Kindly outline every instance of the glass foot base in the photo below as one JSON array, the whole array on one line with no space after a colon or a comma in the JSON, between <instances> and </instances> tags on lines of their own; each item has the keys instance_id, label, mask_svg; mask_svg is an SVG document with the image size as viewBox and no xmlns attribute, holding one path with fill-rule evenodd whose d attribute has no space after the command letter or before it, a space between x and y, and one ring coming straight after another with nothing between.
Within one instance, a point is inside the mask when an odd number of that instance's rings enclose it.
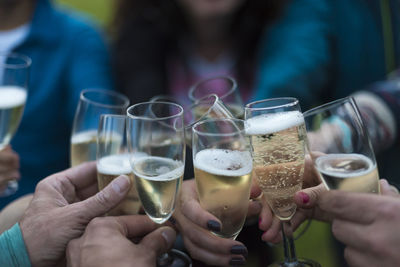
<instances>
[{"instance_id":1,"label":"glass foot base","mask_svg":"<svg viewBox=\"0 0 400 267\"><path fill-rule=\"evenodd\" d=\"M190 267L192 266L192 262L189 256L183 252L179 250L173 249L172 248L169 252L161 256L157 261L157 266L160 267Z\"/></svg>"},{"instance_id":2,"label":"glass foot base","mask_svg":"<svg viewBox=\"0 0 400 267\"><path fill-rule=\"evenodd\" d=\"M7 185L4 189L0 190L0 197L7 197L12 195L15 194L19 187L18 186L18 182L15 180L10 180Z\"/></svg>"},{"instance_id":3,"label":"glass foot base","mask_svg":"<svg viewBox=\"0 0 400 267\"><path fill-rule=\"evenodd\" d=\"M298 259L298 261L293 263L280 262L276 262L269 265L268 267L320 267L322 266L318 263L312 260L306 259Z\"/></svg>"}]
</instances>

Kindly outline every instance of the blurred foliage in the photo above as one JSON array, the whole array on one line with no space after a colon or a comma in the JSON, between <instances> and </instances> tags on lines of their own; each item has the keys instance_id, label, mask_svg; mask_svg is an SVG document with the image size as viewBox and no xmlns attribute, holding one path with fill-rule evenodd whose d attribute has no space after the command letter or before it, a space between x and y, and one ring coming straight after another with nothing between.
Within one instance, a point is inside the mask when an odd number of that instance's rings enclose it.
<instances>
[{"instance_id":1,"label":"blurred foliage","mask_svg":"<svg viewBox=\"0 0 400 267\"><path fill-rule=\"evenodd\" d=\"M115 0L56 0L55 2L68 7L77 9L81 12L87 13L91 17L101 25L104 27L108 26L112 19L114 4Z\"/></svg>"}]
</instances>

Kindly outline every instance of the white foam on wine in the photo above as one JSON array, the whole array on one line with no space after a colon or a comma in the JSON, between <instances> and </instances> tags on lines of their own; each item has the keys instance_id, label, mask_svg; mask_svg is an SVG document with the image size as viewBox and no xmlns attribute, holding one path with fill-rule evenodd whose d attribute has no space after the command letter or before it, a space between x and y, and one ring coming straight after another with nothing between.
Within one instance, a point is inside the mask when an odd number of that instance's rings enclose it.
<instances>
[{"instance_id":1,"label":"white foam on wine","mask_svg":"<svg viewBox=\"0 0 400 267\"><path fill-rule=\"evenodd\" d=\"M132 170L130 163L130 159L133 157L135 158L142 157L143 157L147 154L143 153L138 153L134 155L127 154L123 154L107 156L100 159L97 163L97 169L100 173L108 175L114 175L127 174L131 172Z\"/></svg>"},{"instance_id":2,"label":"white foam on wine","mask_svg":"<svg viewBox=\"0 0 400 267\"><path fill-rule=\"evenodd\" d=\"M250 152L244 151L231 150L219 149L206 149L197 153L195 157L194 164L195 167L202 170L216 175L225 176L241 176L246 175L252 171L252 160Z\"/></svg>"},{"instance_id":3,"label":"white foam on wine","mask_svg":"<svg viewBox=\"0 0 400 267\"><path fill-rule=\"evenodd\" d=\"M145 175L142 169L139 173L133 166L133 173L137 176L144 179L148 180L157 181L168 181L177 179L183 176L184 170L184 165L181 161L177 161L167 158L151 156L145 156L131 161L132 166L146 164L142 162L150 161L151 163L158 162L161 166L154 170L151 170L154 175Z\"/></svg>"},{"instance_id":4,"label":"white foam on wine","mask_svg":"<svg viewBox=\"0 0 400 267\"><path fill-rule=\"evenodd\" d=\"M71 143L84 143L92 140L94 138L92 137L97 137L97 130L90 130L88 131L87 131L76 133L71 137Z\"/></svg>"},{"instance_id":5,"label":"white foam on wine","mask_svg":"<svg viewBox=\"0 0 400 267\"><path fill-rule=\"evenodd\" d=\"M371 172L376 166L376 164L373 164L372 160L365 156L361 154L326 154L328 155L321 156L316 159L315 164L318 171L326 175L332 176L338 178L346 178L357 177L362 176ZM326 170L323 165L324 164L329 161L335 160L339 160L344 159L348 160L351 159L365 161L368 166L368 169L347 171L349 172L335 171L332 167L330 168L334 170Z\"/></svg>"},{"instance_id":6,"label":"white foam on wine","mask_svg":"<svg viewBox=\"0 0 400 267\"><path fill-rule=\"evenodd\" d=\"M290 111L286 112L274 113L269 114L265 114L250 118L246 120L246 134L251 135L269 134L274 133L293 127L298 126L304 123L304 119L302 113L298 111Z\"/></svg>"},{"instance_id":7,"label":"white foam on wine","mask_svg":"<svg viewBox=\"0 0 400 267\"><path fill-rule=\"evenodd\" d=\"M0 86L0 109L7 109L23 105L26 103L27 96L27 92L24 88L16 86Z\"/></svg>"}]
</instances>

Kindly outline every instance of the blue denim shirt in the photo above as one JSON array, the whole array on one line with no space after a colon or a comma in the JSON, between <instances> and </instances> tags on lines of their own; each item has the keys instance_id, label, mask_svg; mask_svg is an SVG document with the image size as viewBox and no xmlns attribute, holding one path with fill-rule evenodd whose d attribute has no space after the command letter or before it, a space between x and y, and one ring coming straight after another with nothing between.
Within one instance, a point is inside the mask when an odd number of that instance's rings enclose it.
<instances>
[{"instance_id":1,"label":"blue denim shirt","mask_svg":"<svg viewBox=\"0 0 400 267\"><path fill-rule=\"evenodd\" d=\"M6 198L0 198L0 208L17 197L34 191L37 182L51 174L69 167L69 143L74 113L79 99L80 90L91 88L112 89L111 72L109 60L109 53L102 37L89 22L80 17L65 10L61 10L53 7L49 0L38 0L31 24L31 29L27 39L13 51L28 55L32 60L28 93L28 98L21 123L11 143L14 150L19 154L22 178L19 182L20 188L14 196Z\"/></svg>"}]
</instances>

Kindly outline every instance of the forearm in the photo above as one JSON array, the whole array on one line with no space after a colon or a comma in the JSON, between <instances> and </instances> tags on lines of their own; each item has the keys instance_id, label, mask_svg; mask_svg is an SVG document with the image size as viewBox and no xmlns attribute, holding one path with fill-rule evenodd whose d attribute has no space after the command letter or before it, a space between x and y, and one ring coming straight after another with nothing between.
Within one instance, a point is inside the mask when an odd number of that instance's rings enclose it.
<instances>
[{"instance_id":1,"label":"forearm","mask_svg":"<svg viewBox=\"0 0 400 267\"><path fill-rule=\"evenodd\" d=\"M14 226L0 235L0 266L19 267L30 267L31 265L27 251L19 225L20 224L15 224Z\"/></svg>"}]
</instances>

